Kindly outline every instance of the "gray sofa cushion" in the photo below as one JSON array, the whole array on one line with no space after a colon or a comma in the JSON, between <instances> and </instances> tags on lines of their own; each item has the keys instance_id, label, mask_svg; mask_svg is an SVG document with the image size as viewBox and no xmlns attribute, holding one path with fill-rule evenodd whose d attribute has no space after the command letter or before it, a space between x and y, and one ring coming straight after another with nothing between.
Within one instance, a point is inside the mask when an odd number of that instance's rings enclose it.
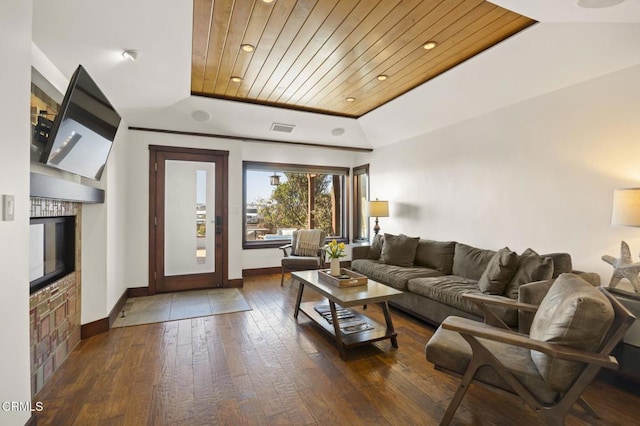
<instances>
[{"instance_id":1,"label":"gray sofa cushion","mask_svg":"<svg viewBox=\"0 0 640 426\"><path fill-rule=\"evenodd\" d=\"M499 295L503 294L506 287L512 278L518 266L519 259L516 253L506 247L501 249L493 256L482 275L478 283L479 289L485 294Z\"/></svg>"},{"instance_id":2,"label":"gray sofa cushion","mask_svg":"<svg viewBox=\"0 0 640 426\"><path fill-rule=\"evenodd\" d=\"M381 255L379 260L383 263L393 265L407 267L412 267L414 264L415 255L419 240L419 237L409 237L405 235L394 235L385 233L384 238Z\"/></svg>"},{"instance_id":3,"label":"gray sofa cushion","mask_svg":"<svg viewBox=\"0 0 640 426\"><path fill-rule=\"evenodd\" d=\"M544 258L549 257L553 260L553 271L552 278L557 278L560 274L565 273L572 273L573 269L572 264L572 260L570 254L566 253L552 253L540 255Z\"/></svg>"},{"instance_id":4,"label":"gray sofa cushion","mask_svg":"<svg viewBox=\"0 0 640 426\"><path fill-rule=\"evenodd\" d=\"M373 260L379 260L381 254L382 248L384 241L384 239L383 235L377 234L374 238L371 244L369 251L369 258Z\"/></svg>"},{"instance_id":5,"label":"gray sofa cushion","mask_svg":"<svg viewBox=\"0 0 640 426\"><path fill-rule=\"evenodd\" d=\"M531 325L530 337L534 339L558 344L588 351L596 351L614 320L614 312L610 302L599 290L576 275L572 274L563 274L558 277L541 303ZM531 350L531 356L539 371L551 389L561 392L567 390L573 383L584 367L583 363L551 358L544 354Z\"/></svg>"},{"instance_id":6,"label":"gray sofa cushion","mask_svg":"<svg viewBox=\"0 0 640 426\"><path fill-rule=\"evenodd\" d=\"M495 251L476 248L462 243L456 243L452 271L453 275L464 277L476 281L480 279L492 257L495 255Z\"/></svg>"},{"instance_id":7,"label":"gray sofa cushion","mask_svg":"<svg viewBox=\"0 0 640 426\"><path fill-rule=\"evenodd\" d=\"M420 239L417 247L414 264L418 266L423 266L441 271L443 274L448 275L452 274L453 262L456 243L452 241L444 242Z\"/></svg>"},{"instance_id":8,"label":"gray sofa cushion","mask_svg":"<svg viewBox=\"0 0 640 426\"><path fill-rule=\"evenodd\" d=\"M476 281L463 277L452 275L446 276L418 278L411 278L407 284L407 289L411 292L437 301L442 303L473 314L482 318L483 314L476 304L463 298L463 294L482 294ZM493 308L497 316L510 326L515 326L517 323L517 310L501 308Z\"/></svg>"},{"instance_id":9,"label":"gray sofa cushion","mask_svg":"<svg viewBox=\"0 0 640 426\"><path fill-rule=\"evenodd\" d=\"M543 257L539 255L529 247L520 255L518 268L505 290L505 295L513 299L518 299L519 287L524 284L551 279L553 272L553 260L549 257Z\"/></svg>"},{"instance_id":10,"label":"gray sofa cushion","mask_svg":"<svg viewBox=\"0 0 640 426\"><path fill-rule=\"evenodd\" d=\"M407 291L407 280L418 277L440 276L442 273L436 270L422 267L413 267L409 268L392 265L384 264L378 261L367 259L358 259L352 261L351 266L352 269L367 276L372 279L383 283L402 291Z\"/></svg>"}]
</instances>

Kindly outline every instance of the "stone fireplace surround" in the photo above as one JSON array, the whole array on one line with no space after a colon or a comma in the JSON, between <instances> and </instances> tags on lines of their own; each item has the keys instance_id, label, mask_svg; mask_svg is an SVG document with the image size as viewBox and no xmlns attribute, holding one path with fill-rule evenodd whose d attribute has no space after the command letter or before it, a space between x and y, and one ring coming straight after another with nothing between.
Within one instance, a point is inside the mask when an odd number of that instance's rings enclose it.
<instances>
[{"instance_id":1,"label":"stone fireplace surround","mask_svg":"<svg viewBox=\"0 0 640 426\"><path fill-rule=\"evenodd\" d=\"M80 236L82 203L41 198L31 197L30 214L31 218L63 216L76 216L75 271L48 285L30 295L30 346L31 388L32 398L39 392L52 375L56 371L79 342L81 337L81 270L80 266L81 240Z\"/></svg>"}]
</instances>

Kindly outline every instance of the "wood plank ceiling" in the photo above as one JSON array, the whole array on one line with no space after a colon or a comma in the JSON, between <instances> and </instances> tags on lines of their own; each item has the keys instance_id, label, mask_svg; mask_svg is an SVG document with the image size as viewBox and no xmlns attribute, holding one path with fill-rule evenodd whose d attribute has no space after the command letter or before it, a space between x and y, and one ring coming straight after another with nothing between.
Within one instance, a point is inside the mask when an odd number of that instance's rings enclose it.
<instances>
[{"instance_id":1,"label":"wood plank ceiling","mask_svg":"<svg viewBox=\"0 0 640 426\"><path fill-rule=\"evenodd\" d=\"M353 117L359 117L451 68L536 22L483 0L271 0L194 0L191 94ZM435 48L425 49L427 42L435 42Z\"/></svg>"}]
</instances>

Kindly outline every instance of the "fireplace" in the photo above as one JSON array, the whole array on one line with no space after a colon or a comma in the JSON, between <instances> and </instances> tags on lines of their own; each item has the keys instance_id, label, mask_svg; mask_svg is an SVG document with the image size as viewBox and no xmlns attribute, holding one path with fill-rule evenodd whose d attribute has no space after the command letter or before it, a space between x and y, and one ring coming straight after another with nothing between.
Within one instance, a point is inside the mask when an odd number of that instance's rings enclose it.
<instances>
[{"instance_id":1,"label":"fireplace","mask_svg":"<svg viewBox=\"0 0 640 426\"><path fill-rule=\"evenodd\" d=\"M34 293L44 287L75 271L75 216L59 216L53 217L30 218L30 242L29 271L30 293Z\"/></svg>"},{"instance_id":2,"label":"fireplace","mask_svg":"<svg viewBox=\"0 0 640 426\"><path fill-rule=\"evenodd\" d=\"M81 335L81 264L80 260L81 242L81 217L82 205L76 202L32 197L30 213L31 218L30 235L30 270L31 292L30 299L31 393L34 398L80 341Z\"/></svg>"}]
</instances>

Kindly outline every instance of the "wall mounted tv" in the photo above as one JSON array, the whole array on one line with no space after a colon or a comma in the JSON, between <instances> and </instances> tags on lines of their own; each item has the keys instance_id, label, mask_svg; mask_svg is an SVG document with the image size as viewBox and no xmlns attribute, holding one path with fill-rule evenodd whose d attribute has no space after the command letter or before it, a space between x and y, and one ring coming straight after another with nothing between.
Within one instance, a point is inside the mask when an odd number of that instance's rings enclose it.
<instances>
[{"instance_id":1,"label":"wall mounted tv","mask_svg":"<svg viewBox=\"0 0 640 426\"><path fill-rule=\"evenodd\" d=\"M121 118L109 101L83 67L79 65L72 77L58 114L53 123L40 162L85 177L96 180L100 179L119 125Z\"/></svg>"}]
</instances>

